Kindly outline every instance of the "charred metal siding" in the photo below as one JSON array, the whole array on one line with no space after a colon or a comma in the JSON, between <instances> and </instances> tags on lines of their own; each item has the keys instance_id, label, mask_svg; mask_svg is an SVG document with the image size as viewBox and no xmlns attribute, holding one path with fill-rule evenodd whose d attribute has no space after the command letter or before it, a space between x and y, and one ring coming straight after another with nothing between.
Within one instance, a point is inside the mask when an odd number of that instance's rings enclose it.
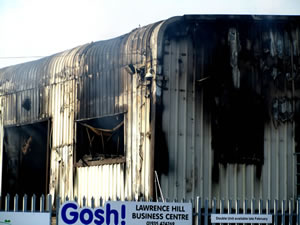
<instances>
[{"instance_id":1,"label":"charred metal siding","mask_svg":"<svg viewBox=\"0 0 300 225\"><path fill-rule=\"evenodd\" d=\"M221 20L217 17L197 17L201 20L194 20L194 24L189 24L188 20L178 19L173 23L186 23L185 29L180 29L180 25L177 26L177 34L174 34L174 27L166 31L163 41L163 71L168 81L163 96L163 129L166 135L168 148L169 164L167 173L162 173L161 180L163 192L166 198L188 199L200 196L204 199L248 199L281 200L297 199L296 182L295 132L295 124L294 119L279 123L278 127L274 125L274 116L272 112L272 101L276 98L284 96L291 99L299 99L299 90L295 90L293 86L297 78L293 81L286 78L287 73L294 71L294 77L299 76L299 66L299 21L287 22L283 18L271 19L264 18L259 21L248 17L234 17ZM259 168L251 163L235 163L217 164L218 176L214 177L213 173L214 161L217 153L212 149L212 109L208 101L208 97L212 84L205 78L212 79L216 78L213 82L224 79L226 71L213 74L214 68L222 67L222 62L213 56L217 40L223 40L226 44L229 28L235 28L240 36L241 48L247 47L241 42L247 40L253 45L248 54L256 54L259 64L253 63L254 59L243 61L239 58L238 69L245 80L243 85L248 87L265 96L269 117L265 120L264 139L264 160L261 170L261 176L257 175ZM266 72L262 65L268 65L271 70L279 65L274 61L280 57L284 59L285 74L280 74L284 77L271 78L271 73ZM223 62L229 62L230 55L228 51L218 52ZM268 85L263 86L264 79L268 79ZM186 32L190 25L190 33ZM245 117L252 117L248 113ZM280 89L276 85L282 86Z\"/></svg>"},{"instance_id":2,"label":"charred metal siding","mask_svg":"<svg viewBox=\"0 0 300 225\"><path fill-rule=\"evenodd\" d=\"M297 125L293 119L273 124L275 116L272 111L272 103L275 98L285 97L289 99L299 99L300 50L299 35L299 18L277 17L225 16L186 16L174 18L136 29L125 35L114 39L87 44L32 62L5 68L0 70L0 87L4 126L13 126L41 121L50 118L52 141L51 147L50 184L49 192L53 195L87 197L122 198L152 197L153 191L153 176L154 168L159 174L164 196L170 199L193 198L199 195L203 199L250 199L254 198L269 199L295 199L297 195L296 184L295 129ZM269 119L264 120L263 163L260 169L253 162L215 163L218 156L212 145L214 138L213 132L214 111L210 101L219 91L214 85L224 81L224 75L234 74L233 80L241 76L240 82L234 82L238 89L240 84L265 97L269 112ZM77 122L95 118L103 118L124 113L124 136L125 162L85 167L75 167ZM291 71L291 78L276 72L279 67L276 58L284 57L282 65L284 71ZM153 68L153 79L151 85L147 85L144 75ZM128 73L129 65L142 72ZM236 37L240 39L240 43L232 41ZM213 175L214 169L218 171L218 176ZM240 56L239 44L244 55ZM229 42L229 34L235 37Z\"/></svg>"},{"instance_id":3,"label":"charred metal siding","mask_svg":"<svg viewBox=\"0 0 300 225\"><path fill-rule=\"evenodd\" d=\"M75 183L76 196L98 196L100 192L104 198L111 196L122 198L135 198L142 196L149 198L152 186L150 164L149 156L150 152L150 136L148 135L150 131L150 98L145 97L146 93L146 87L139 80L139 74L130 75L124 68L130 64L138 69L142 67L146 69L151 67L151 57L150 38L156 25L151 25L132 31L129 35L106 42L97 49L90 48L85 53L89 55L86 59L91 61L85 64L89 65L84 75L79 78L79 84L77 98L77 114L76 118L80 120L89 118L102 117L121 113L125 113L125 143L126 163L121 165L108 165L85 168L78 168ZM96 175L93 177L103 177L103 171L110 171L114 176L100 181L95 179L88 174L92 173ZM100 189L95 190L94 194L84 187L92 185L94 181L103 185ZM104 188L108 185L111 188ZM120 189L120 185L125 187Z\"/></svg>"},{"instance_id":4,"label":"charred metal siding","mask_svg":"<svg viewBox=\"0 0 300 225\"><path fill-rule=\"evenodd\" d=\"M152 53L150 42L152 32L157 24L153 24L133 31L123 36L110 40L91 43L32 62L5 68L0 70L1 96L4 113L4 126L12 126L36 122L51 118L51 131L52 141L51 145L50 178L49 193L64 196L98 196L100 192L104 196L131 198L142 196L147 198L151 195L152 175L150 170L151 164L149 157L150 151L150 98L146 97L146 87L141 82L138 74L130 74L124 69L130 63L137 69L144 67L145 71L151 67ZM76 143L76 121L77 121L114 115L124 113L125 135L125 151L126 163L111 164L94 167L74 167L75 160L74 156ZM28 104L24 109L24 102Z\"/></svg>"},{"instance_id":5,"label":"charred metal siding","mask_svg":"<svg viewBox=\"0 0 300 225\"><path fill-rule=\"evenodd\" d=\"M51 147L50 177L49 192L52 194L58 194L72 196L73 192L73 178L72 180L73 168L74 120L75 85L74 72L71 77L70 71L65 70L75 66L69 61L74 57L72 53L77 50L75 49L36 61L2 69L0 73L2 81L1 91L3 95L1 96L4 110L4 126L13 126L32 123L47 119L51 119L52 142ZM23 106L26 101L30 102L28 108Z\"/></svg>"}]
</instances>

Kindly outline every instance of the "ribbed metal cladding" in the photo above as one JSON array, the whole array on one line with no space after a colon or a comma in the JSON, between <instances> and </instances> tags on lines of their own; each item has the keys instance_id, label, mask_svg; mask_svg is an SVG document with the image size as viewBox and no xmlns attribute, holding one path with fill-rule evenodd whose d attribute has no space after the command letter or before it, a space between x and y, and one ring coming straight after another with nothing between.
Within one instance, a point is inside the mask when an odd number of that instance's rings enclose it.
<instances>
[{"instance_id":1,"label":"ribbed metal cladding","mask_svg":"<svg viewBox=\"0 0 300 225\"><path fill-rule=\"evenodd\" d=\"M51 118L51 151L49 192L53 195L87 197L100 195L132 199L143 196L147 199L152 195L153 175L153 154L164 150L155 133L161 126L154 121L160 116L156 108L163 108L162 121L162 131L166 136L169 167L167 173L161 175L161 183L164 195L170 199L192 198L199 196L203 199L249 199L253 198L282 200L296 197L295 145L294 141L295 123L289 120L275 127L271 119L265 122L264 137L264 161L259 179L256 175L257 167L251 164L219 164L219 180L214 182L212 170L216 152L212 148L212 120L213 116L208 103L208 96L204 84L199 84L199 80L211 76L218 76L222 80L222 70L217 74L211 74L212 69L227 63L232 66L223 50L219 52L219 63L214 62L216 46L228 41L228 30L239 32L242 46L253 47L253 64L243 61L230 70L237 75L237 69L249 74L246 84L258 93L267 92L267 104L271 104L272 99L284 96L288 98L299 97L299 89L293 90L289 82L285 80L279 90L273 87L282 81L272 77L266 82L273 84L266 88L261 77L264 71L259 69L262 64L271 67L270 58L261 56L279 53L285 57L282 64L285 69L298 72L299 46L299 24L297 18L278 17L274 18L267 17L233 16L185 16L171 19L137 29L118 38L86 44L36 61L0 69L0 92L3 109L3 126L13 126L37 122ZM94 118L101 118L124 113L124 145L126 162L86 167L74 167L74 157L76 141L76 122ZM130 63L137 69L154 69L152 88L147 87L140 74L130 74L126 69ZM30 101L30 109L23 106ZM292 62L296 67L291 68Z\"/></svg>"},{"instance_id":2,"label":"ribbed metal cladding","mask_svg":"<svg viewBox=\"0 0 300 225\"><path fill-rule=\"evenodd\" d=\"M77 98L77 113L77 119L93 118L124 113L125 123L125 143L126 167L122 165L123 171L117 170L117 176L124 185L124 193L120 193L118 197L125 197L129 199L141 196L148 198L150 193L149 188L149 167L148 156L150 147L150 143L148 134L150 130L150 99L146 97L146 87L139 80L138 74L131 75L124 68L130 64L134 65L137 70L144 66L147 71L147 61L151 60L149 50L146 49L150 47L149 40L155 25L151 25L136 30L125 36L105 42L105 44L99 43L99 48L88 48L85 54L90 55L85 59L90 60L86 69L84 76L80 77ZM79 194L83 190L81 186L86 184L84 180L87 174L91 173L95 170L94 166L89 168L79 168L76 170L78 174L75 178L75 188ZM110 182L106 176L97 176L97 181L104 184ZM99 190L95 189L95 193L89 193L92 195L98 195ZM93 178L88 185L93 187ZM116 184L110 188L119 188ZM119 194L120 190L111 192ZM104 190L100 192L108 196ZM99 166L100 169L107 167Z\"/></svg>"},{"instance_id":3,"label":"ribbed metal cladding","mask_svg":"<svg viewBox=\"0 0 300 225\"><path fill-rule=\"evenodd\" d=\"M200 195L204 199L241 199L284 200L296 198L296 171L295 142L295 120L282 122L275 126L272 111L272 99L280 97L294 98L295 93L289 84L279 90L272 83L275 79L270 81L269 86L262 87L262 74L259 70L257 64L250 64L252 77L248 78L248 85L258 92L268 93L267 103L271 119L265 122L264 135L264 161L261 171L261 177L257 176L257 167L251 164L228 163L224 165L219 163L219 180L215 182L212 174L215 152L212 148L212 113L207 102L207 94L205 87L205 83L200 85L198 81L210 75L207 69L208 65L219 66L213 59L212 54L216 36L221 40L223 34L217 32L222 26L217 22L210 22L209 28L201 23L197 29L203 30L202 34L210 39L201 38L201 32L196 35L178 36L166 35L164 42L163 62L164 74L168 79L167 88L163 94L163 103L164 107L163 118L163 129L166 135L169 159L168 175L162 174L161 182L164 198L190 199ZM272 40L273 45L272 54L277 54L281 51L286 60L296 60L299 56L299 25L292 27L284 26L280 23L267 24L256 22L246 27L249 31L247 39L250 44L258 43L261 47L263 41ZM231 25L228 21L227 28L235 27L241 34L244 26L237 22ZM222 51L224 62L230 62L226 58L226 53ZM246 67L242 61L239 65L242 69ZM257 35L252 33L254 29L261 34ZM286 62L286 67L290 66L292 62ZM240 36L242 42L245 36ZM227 41L227 35L223 40ZM282 82L288 84L287 80Z\"/></svg>"},{"instance_id":4,"label":"ribbed metal cladding","mask_svg":"<svg viewBox=\"0 0 300 225\"><path fill-rule=\"evenodd\" d=\"M104 202L110 199L118 199L125 200L124 192L125 186L124 176L125 168L124 164L112 164L110 165L106 165L86 167L79 167L76 169L76 173L74 195L78 197L80 206L82 204L82 200L84 196L87 200L87 205L91 207L91 201L92 197L98 202L102 198Z\"/></svg>"},{"instance_id":5,"label":"ribbed metal cladding","mask_svg":"<svg viewBox=\"0 0 300 225\"><path fill-rule=\"evenodd\" d=\"M132 198L142 196L148 198L151 194L149 188L151 181L149 180L150 166L149 158L150 150L149 132L150 128L150 98L146 97L146 87L140 83L140 78L138 74L131 75L124 69L130 63L137 69L144 67L146 71L151 65L151 47L149 41L156 24L134 30L130 33L114 39L92 43L77 47L36 61L5 68L0 70L1 93L3 98L4 108L4 125L15 125L28 124L51 118L51 151L49 192L53 195L74 196L73 187L76 191L76 195L82 196L88 193L94 196L98 196L98 190L94 189L88 190L80 188L86 184L86 174L90 178L88 187L94 187L94 180L98 184L103 184L103 188L112 178L115 182L109 187L111 196ZM111 174L96 173L94 167L82 168L73 171L76 130L76 120L82 120L120 114L124 114L125 134L125 147L126 163L106 166L99 166L99 172L103 168L110 168L102 170ZM22 105L25 100L30 102L31 106L30 110L26 110ZM90 174L97 176L92 180ZM122 185L116 185L117 179Z\"/></svg>"},{"instance_id":6,"label":"ribbed metal cladding","mask_svg":"<svg viewBox=\"0 0 300 225\"><path fill-rule=\"evenodd\" d=\"M163 115L163 128L166 133L166 137L168 141L169 161L169 170L167 176L162 175L162 187L165 197L179 199L184 198L188 199L198 195L208 198L212 196L211 189L211 175L212 159L210 125L210 118L208 114L204 112L203 105L203 95L202 90L196 87L196 80L200 79L200 71L193 67L193 48L191 39L187 38L183 38L180 40L172 40L165 46L164 67L164 75L169 76L168 90L163 93L164 112Z\"/></svg>"}]
</instances>

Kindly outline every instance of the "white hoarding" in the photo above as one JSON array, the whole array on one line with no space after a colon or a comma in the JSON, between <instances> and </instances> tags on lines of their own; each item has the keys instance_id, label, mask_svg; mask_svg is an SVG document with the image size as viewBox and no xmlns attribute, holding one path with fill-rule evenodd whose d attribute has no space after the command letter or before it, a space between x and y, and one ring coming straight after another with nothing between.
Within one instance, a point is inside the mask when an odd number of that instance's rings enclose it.
<instances>
[{"instance_id":1,"label":"white hoarding","mask_svg":"<svg viewBox=\"0 0 300 225\"><path fill-rule=\"evenodd\" d=\"M83 225L81 224L90 225L99 225L103 224L122 225L192 225L192 203L173 203L151 202L123 202L119 201L113 202L107 202L104 207L97 208L93 209L88 207L80 208L76 202L68 201L63 204L60 208L59 215L59 225Z\"/></svg>"},{"instance_id":2,"label":"white hoarding","mask_svg":"<svg viewBox=\"0 0 300 225\"><path fill-rule=\"evenodd\" d=\"M272 223L272 215L268 215L250 214L212 214L211 217L211 223L248 223L257 224L255 223L264 224L268 224Z\"/></svg>"},{"instance_id":3,"label":"white hoarding","mask_svg":"<svg viewBox=\"0 0 300 225\"><path fill-rule=\"evenodd\" d=\"M0 224L9 225L49 225L50 223L50 213L30 212L0 212Z\"/></svg>"}]
</instances>

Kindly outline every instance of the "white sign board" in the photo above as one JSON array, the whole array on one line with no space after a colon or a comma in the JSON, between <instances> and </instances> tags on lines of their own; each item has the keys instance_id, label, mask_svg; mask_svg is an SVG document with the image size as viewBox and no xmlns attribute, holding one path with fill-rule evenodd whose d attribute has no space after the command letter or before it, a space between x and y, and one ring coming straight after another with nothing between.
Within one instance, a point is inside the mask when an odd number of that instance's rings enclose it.
<instances>
[{"instance_id":1,"label":"white sign board","mask_svg":"<svg viewBox=\"0 0 300 225\"><path fill-rule=\"evenodd\" d=\"M50 213L30 212L0 212L0 224L7 225L49 225L50 223Z\"/></svg>"},{"instance_id":2,"label":"white sign board","mask_svg":"<svg viewBox=\"0 0 300 225\"><path fill-rule=\"evenodd\" d=\"M264 224L268 224L272 223L272 215L268 215L250 214L212 214L211 217L211 223L251 223L256 224L254 223Z\"/></svg>"},{"instance_id":3,"label":"white sign board","mask_svg":"<svg viewBox=\"0 0 300 225\"><path fill-rule=\"evenodd\" d=\"M113 202L107 202L104 207L101 207L93 209L88 207L80 208L76 202L68 201L61 206L59 212L59 225L66 225L70 224L75 225L99 225L103 224L122 225L192 225L192 203L173 203L151 202L123 202L119 201Z\"/></svg>"}]
</instances>

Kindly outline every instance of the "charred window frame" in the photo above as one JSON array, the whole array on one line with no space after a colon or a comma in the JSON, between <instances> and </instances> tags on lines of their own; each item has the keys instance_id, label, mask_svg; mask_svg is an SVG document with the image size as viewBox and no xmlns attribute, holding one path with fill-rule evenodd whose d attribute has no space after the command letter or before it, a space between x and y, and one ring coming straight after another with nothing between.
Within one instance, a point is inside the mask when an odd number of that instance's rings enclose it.
<instances>
[{"instance_id":1,"label":"charred window frame","mask_svg":"<svg viewBox=\"0 0 300 225\"><path fill-rule=\"evenodd\" d=\"M88 166L92 166L104 164L116 163L120 163L125 162L124 137L124 114L117 114L103 117L77 121L77 131L76 154L75 159L77 167Z\"/></svg>"}]
</instances>

